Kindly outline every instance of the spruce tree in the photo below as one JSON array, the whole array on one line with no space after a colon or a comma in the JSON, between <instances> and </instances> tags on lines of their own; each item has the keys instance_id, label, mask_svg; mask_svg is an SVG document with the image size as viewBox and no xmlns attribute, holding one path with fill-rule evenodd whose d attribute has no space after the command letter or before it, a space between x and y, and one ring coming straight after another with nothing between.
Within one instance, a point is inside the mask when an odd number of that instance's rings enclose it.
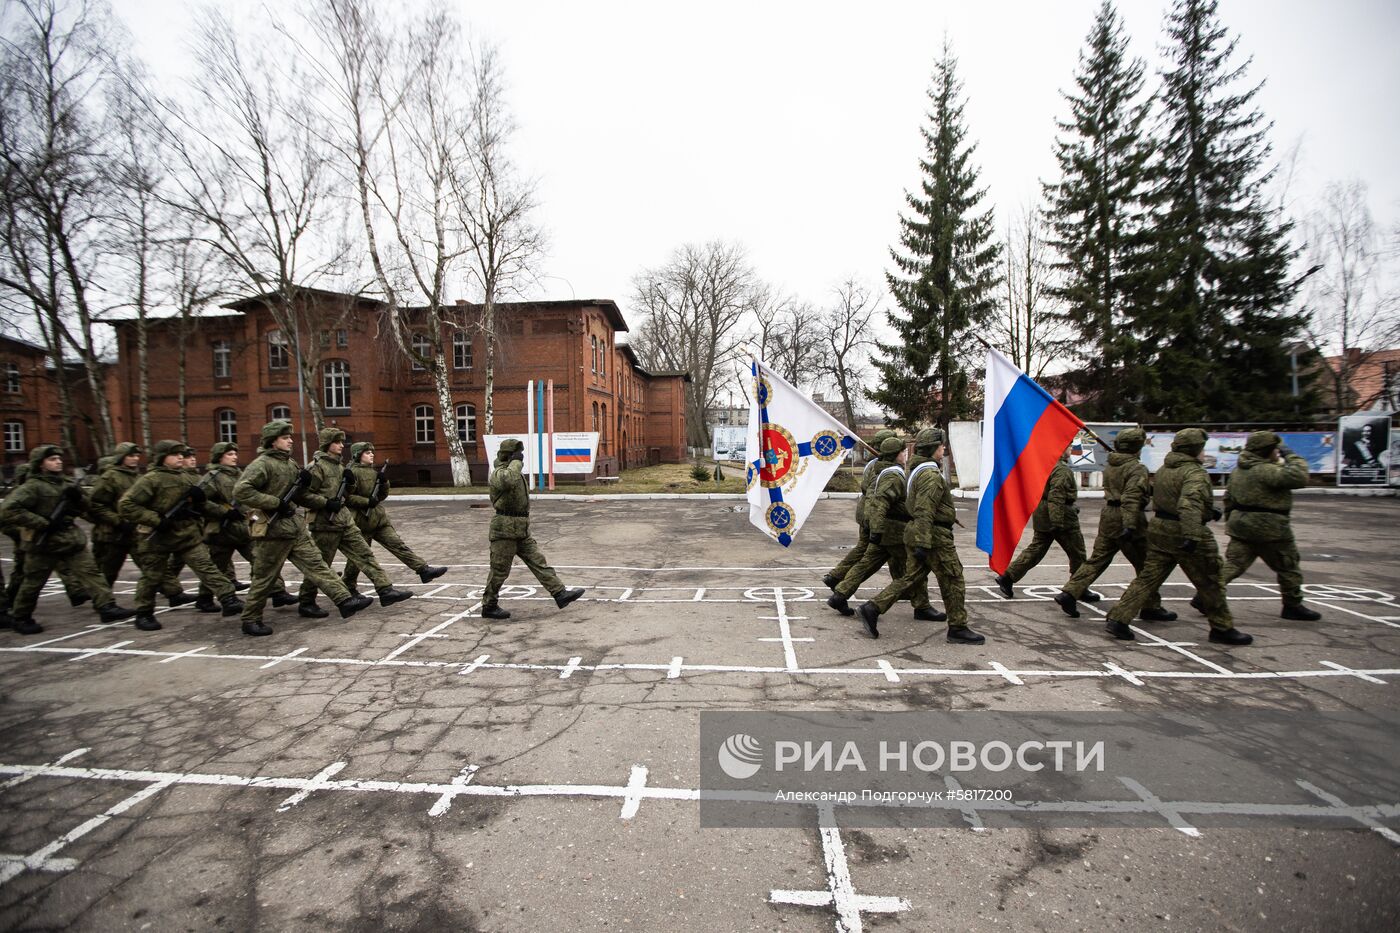
<instances>
[{"instance_id":1,"label":"spruce tree","mask_svg":"<svg viewBox=\"0 0 1400 933\"><path fill-rule=\"evenodd\" d=\"M1288 346L1302 322L1287 310L1297 286L1289 280L1289 266L1296 252L1287 244L1291 224L1267 200L1263 189L1273 173L1265 119L1252 103L1260 86L1239 89L1249 62L1233 65L1236 44L1218 20L1216 0L1176 0L1166 22L1169 63L1160 76L1161 131L1154 171L1152 233L1154 262L1160 281L1155 304L1144 317L1143 328L1152 356L1152 376L1143 405L1145 417L1179 421L1265 420L1291 411Z\"/></svg>"},{"instance_id":2,"label":"spruce tree","mask_svg":"<svg viewBox=\"0 0 1400 933\"><path fill-rule=\"evenodd\" d=\"M1141 354L1133 329L1150 285L1143 231L1149 149L1142 134L1149 103L1141 97L1145 64L1129 56L1122 22L1110 0L1104 0L1079 58L1074 91L1065 93L1071 118L1058 124L1055 152L1060 180L1044 185L1061 283L1055 291L1064 303L1064 316L1073 329L1084 365L1069 375L1070 385L1088 398L1079 412L1088 417L1116 419L1136 415L1141 383L1135 378Z\"/></svg>"},{"instance_id":3,"label":"spruce tree","mask_svg":"<svg viewBox=\"0 0 1400 933\"><path fill-rule=\"evenodd\" d=\"M966 140L961 85L956 76L956 60L946 39L928 95L932 105L926 126L920 129L926 147L919 164L923 176L917 192L905 192L909 213L901 213L899 246L890 250L896 269L885 276L897 308L886 315L900 339L894 344L877 343L882 386L869 396L887 410L889 422L907 428L929 421L941 425L975 414L976 406L969 394L969 370L983 354L970 334L985 331L996 306L995 290L1000 282L1000 244L994 240L992 209L978 209L987 191L978 186L978 170L970 161L975 147Z\"/></svg>"}]
</instances>

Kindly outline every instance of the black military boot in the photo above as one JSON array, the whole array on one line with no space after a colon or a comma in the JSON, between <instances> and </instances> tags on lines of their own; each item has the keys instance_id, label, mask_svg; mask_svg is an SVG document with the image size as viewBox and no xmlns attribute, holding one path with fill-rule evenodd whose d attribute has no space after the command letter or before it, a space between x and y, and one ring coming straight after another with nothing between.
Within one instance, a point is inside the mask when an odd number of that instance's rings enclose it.
<instances>
[{"instance_id":1,"label":"black military boot","mask_svg":"<svg viewBox=\"0 0 1400 933\"><path fill-rule=\"evenodd\" d=\"M1053 599L1059 606L1066 615L1072 618L1080 618L1080 613L1077 608L1077 602L1074 596L1064 591L1062 591L1054 595Z\"/></svg>"},{"instance_id":2,"label":"black military boot","mask_svg":"<svg viewBox=\"0 0 1400 933\"><path fill-rule=\"evenodd\" d=\"M251 583L246 581L239 581L235 579L233 582L235 592L243 592L247 590L251 587Z\"/></svg>"},{"instance_id":3,"label":"black military boot","mask_svg":"<svg viewBox=\"0 0 1400 933\"><path fill-rule=\"evenodd\" d=\"M163 629L161 623L157 620L152 612L148 610L135 613L134 625L138 630L145 631L153 631Z\"/></svg>"},{"instance_id":4,"label":"black military boot","mask_svg":"<svg viewBox=\"0 0 1400 933\"><path fill-rule=\"evenodd\" d=\"M1092 590L1086 590L1081 599L1086 602L1093 603L1099 602L1102 598L1102 595Z\"/></svg>"},{"instance_id":5,"label":"black military boot","mask_svg":"<svg viewBox=\"0 0 1400 933\"><path fill-rule=\"evenodd\" d=\"M0 629L8 629L13 628L14 620L7 609L5 610L0 610Z\"/></svg>"},{"instance_id":6,"label":"black military boot","mask_svg":"<svg viewBox=\"0 0 1400 933\"><path fill-rule=\"evenodd\" d=\"M1204 615L1206 611L1204 603L1199 594L1192 597L1189 604L1191 608Z\"/></svg>"},{"instance_id":7,"label":"black military boot","mask_svg":"<svg viewBox=\"0 0 1400 933\"><path fill-rule=\"evenodd\" d=\"M1135 640L1135 634L1127 624L1111 620L1106 620L1105 631L1115 639L1124 640Z\"/></svg>"},{"instance_id":8,"label":"black military boot","mask_svg":"<svg viewBox=\"0 0 1400 933\"><path fill-rule=\"evenodd\" d=\"M823 576L822 581L823 585L834 591L836 587L841 581L841 578L829 573Z\"/></svg>"},{"instance_id":9,"label":"black military boot","mask_svg":"<svg viewBox=\"0 0 1400 933\"><path fill-rule=\"evenodd\" d=\"M554 596L556 604L560 609L564 608L574 601L580 598L584 593L584 588L567 588Z\"/></svg>"},{"instance_id":10,"label":"black military boot","mask_svg":"<svg viewBox=\"0 0 1400 933\"><path fill-rule=\"evenodd\" d=\"M510 618L511 613L494 604L489 606L483 606L481 610L481 616L486 619L505 620Z\"/></svg>"},{"instance_id":11,"label":"black military boot","mask_svg":"<svg viewBox=\"0 0 1400 933\"><path fill-rule=\"evenodd\" d=\"M372 598L353 592L349 599L337 604L340 614L343 619L347 619L363 609L368 607L374 603Z\"/></svg>"},{"instance_id":12,"label":"black military boot","mask_svg":"<svg viewBox=\"0 0 1400 933\"><path fill-rule=\"evenodd\" d=\"M914 617L916 621L943 622L947 619L946 613L935 609L931 607L917 608L914 611Z\"/></svg>"},{"instance_id":13,"label":"black military boot","mask_svg":"<svg viewBox=\"0 0 1400 933\"><path fill-rule=\"evenodd\" d=\"M412 598L415 594L409 591L396 589L391 586L378 591L378 596L381 606L387 606Z\"/></svg>"},{"instance_id":14,"label":"black military boot","mask_svg":"<svg viewBox=\"0 0 1400 933\"><path fill-rule=\"evenodd\" d=\"M231 594L220 600L222 616L227 617L241 615L244 609L244 603L237 595Z\"/></svg>"},{"instance_id":15,"label":"black military boot","mask_svg":"<svg viewBox=\"0 0 1400 933\"><path fill-rule=\"evenodd\" d=\"M420 570L418 574L422 583L427 583L443 575L447 572L448 568L444 566L433 566L429 565Z\"/></svg>"},{"instance_id":16,"label":"black military boot","mask_svg":"<svg viewBox=\"0 0 1400 933\"><path fill-rule=\"evenodd\" d=\"M847 597L843 596L838 593L834 593L827 601L827 605L841 614L848 617L854 614L854 610L849 607Z\"/></svg>"},{"instance_id":17,"label":"black military boot","mask_svg":"<svg viewBox=\"0 0 1400 933\"><path fill-rule=\"evenodd\" d=\"M1161 607L1147 607L1142 610L1139 615L1139 619L1149 622L1168 622L1175 621L1178 617L1175 612Z\"/></svg>"},{"instance_id":18,"label":"black military boot","mask_svg":"<svg viewBox=\"0 0 1400 933\"><path fill-rule=\"evenodd\" d=\"M329 615L328 611L322 609L314 600L310 603L304 603L299 605L298 614L303 617L310 618L325 618Z\"/></svg>"},{"instance_id":19,"label":"black military boot","mask_svg":"<svg viewBox=\"0 0 1400 933\"><path fill-rule=\"evenodd\" d=\"M124 608L115 603L113 603L98 608L97 611L102 622L107 623L119 622L131 618L136 614L134 610Z\"/></svg>"},{"instance_id":20,"label":"black military boot","mask_svg":"<svg viewBox=\"0 0 1400 933\"><path fill-rule=\"evenodd\" d=\"M1296 605L1285 605L1280 614L1280 618L1289 620L1308 621L1318 621L1322 618L1320 613L1301 604Z\"/></svg>"},{"instance_id":21,"label":"black military boot","mask_svg":"<svg viewBox=\"0 0 1400 933\"><path fill-rule=\"evenodd\" d=\"M964 626L949 627L946 638L947 642L952 643L974 645L982 645L985 641L985 637L964 624Z\"/></svg>"},{"instance_id":22,"label":"black military boot","mask_svg":"<svg viewBox=\"0 0 1400 933\"><path fill-rule=\"evenodd\" d=\"M182 591L176 594L167 595L167 600L172 608L198 602L198 595Z\"/></svg>"},{"instance_id":23,"label":"black military boot","mask_svg":"<svg viewBox=\"0 0 1400 933\"><path fill-rule=\"evenodd\" d=\"M43 633L43 628L31 618L17 618L12 621L12 626L13 631L20 635L28 635Z\"/></svg>"},{"instance_id":24,"label":"black military boot","mask_svg":"<svg viewBox=\"0 0 1400 933\"><path fill-rule=\"evenodd\" d=\"M1209 633L1209 642L1234 646L1244 646L1252 644L1253 637L1234 628L1223 629L1212 627Z\"/></svg>"},{"instance_id":25,"label":"black military boot","mask_svg":"<svg viewBox=\"0 0 1400 933\"><path fill-rule=\"evenodd\" d=\"M994 579L1002 594L1008 599L1014 598L1013 586L1013 582L1006 574L1000 574Z\"/></svg>"},{"instance_id":26,"label":"black military boot","mask_svg":"<svg viewBox=\"0 0 1400 933\"><path fill-rule=\"evenodd\" d=\"M878 626L879 610L873 602L867 601L861 605L857 611L866 630L872 638L879 638Z\"/></svg>"},{"instance_id":27,"label":"black military boot","mask_svg":"<svg viewBox=\"0 0 1400 933\"><path fill-rule=\"evenodd\" d=\"M244 621L241 627L243 634L250 636L265 636L273 634L273 629L261 620Z\"/></svg>"},{"instance_id":28,"label":"black military boot","mask_svg":"<svg viewBox=\"0 0 1400 933\"><path fill-rule=\"evenodd\" d=\"M283 590L272 593L270 598L272 605L276 608L280 608L296 604L298 603L298 597L285 590Z\"/></svg>"},{"instance_id":29,"label":"black military boot","mask_svg":"<svg viewBox=\"0 0 1400 933\"><path fill-rule=\"evenodd\" d=\"M78 592L69 595L70 605L76 608L86 603L91 599L90 595L84 592Z\"/></svg>"},{"instance_id":30,"label":"black military boot","mask_svg":"<svg viewBox=\"0 0 1400 933\"><path fill-rule=\"evenodd\" d=\"M198 597L195 603L195 607L199 612L206 613L220 612L220 607L211 594L209 595L202 595Z\"/></svg>"}]
</instances>

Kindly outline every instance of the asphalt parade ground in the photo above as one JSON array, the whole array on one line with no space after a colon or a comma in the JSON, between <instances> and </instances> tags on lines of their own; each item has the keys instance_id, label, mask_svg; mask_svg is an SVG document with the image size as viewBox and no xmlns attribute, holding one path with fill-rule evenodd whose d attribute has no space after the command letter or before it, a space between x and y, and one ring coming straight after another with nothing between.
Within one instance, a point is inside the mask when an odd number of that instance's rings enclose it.
<instances>
[{"instance_id":1,"label":"asphalt parade ground","mask_svg":"<svg viewBox=\"0 0 1400 933\"><path fill-rule=\"evenodd\" d=\"M1106 598L1071 621L1049 599L1069 574L1058 548L1004 601L972 540L973 502L960 502L956 539L965 568L971 624L989 637L981 647L947 645L942 624L915 622L906 602L882 618L879 641L826 607L821 577L855 539L851 500L820 501L794 547L784 551L749 526L742 502L703 499L535 501L533 533L568 586L586 586L586 597L561 612L518 562L501 602L513 618L487 624L479 616L490 508L462 501L392 503L389 512L405 541L450 573L428 585L376 548L385 570L417 598L340 623L268 608L273 637L245 638L236 622L185 607L160 612L161 632L95 624L89 607L73 610L53 579L40 603L41 636L0 632L0 922L2 930L745 930L1400 929L1400 799L1346 828L1201 828L1163 804L1159 829L994 829L955 812L944 828L844 829L839 806L806 829L703 829L699 823L699 714L714 710L1396 710L1400 705L1400 500L1299 495L1294 521L1316 623L1282 621L1274 578L1260 563L1228 590L1237 625L1257 638L1247 649L1212 645L1179 571L1162 591L1178 622L1139 624L1136 642L1115 642L1101 633L1102 615L1132 579L1127 563L1115 564L1095 586ZM1317 788L1317 809L1347 806L1345 787ZM1100 502L1084 502L1082 523L1091 546ZM129 563L117 599L129 606L136 573ZM889 579L881 572L858 595L872 594Z\"/></svg>"}]
</instances>

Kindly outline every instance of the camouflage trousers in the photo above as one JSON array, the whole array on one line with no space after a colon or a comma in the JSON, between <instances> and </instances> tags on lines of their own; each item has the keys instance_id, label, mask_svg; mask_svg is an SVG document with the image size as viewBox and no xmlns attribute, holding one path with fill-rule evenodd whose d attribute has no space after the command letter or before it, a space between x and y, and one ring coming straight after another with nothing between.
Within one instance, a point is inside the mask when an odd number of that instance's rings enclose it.
<instances>
[{"instance_id":1,"label":"camouflage trousers","mask_svg":"<svg viewBox=\"0 0 1400 933\"><path fill-rule=\"evenodd\" d=\"M1107 570L1116 554L1120 552L1128 559L1136 574L1140 574L1145 566L1147 551L1146 541L1139 537L1120 544L1116 534L1107 534L1101 526L1092 555L1073 572L1062 590L1078 600L1082 598L1091 585ZM1160 593L1154 590L1149 595L1144 608L1160 609L1161 605Z\"/></svg>"},{"instance_id":2,"label":"camouflage trousers","mask_svg":"<svg viewBox=\"0 0 1400 933\"><path fill-rule=\"evenodd\" d=\"M251 542L235 542L223 536L217 536L207 542L210 558L223 575L231 582L237 583L237 579L233 563L233 554L240 554L251 566L254 560L254 554ZM212 597L213 591L201 581L198 596L203 597ZM273 593L286 592L285 583L279 574Z\"/></svg>"},{"instance_id":3,"label":"camouflage trousers","mask_svg":"<svg viewBox=\"0 0 1400 933\"><path fill-rule=\"evenodd\" d=\"M61 579L69 580L83 592L91 596L94 608L100 608L113 604L115 599L86 547L72 554L56 555L45 552L27 552L24 556L22 575L10 609L12 616L17 619L31 618L39 595L51 573L57 572Z\"/></svg>"},{"instance_id":4,"label":"camouflage trousers","mask_svg":"<svg viewBox=\"0 0 1400 933\"><path fill-rule=\"evenodd\" d=\"M566 588L556 573L549 565L546 557L532 536L518 539L499 539L490 541L490 564L488 576L482 599L483 608L498 607L499 592L510 572L514 558L518 555L539 582L552 595L556 595Z\"/></svg>"},{"instance_id":5,"label":"camouflage trousers","mask_svg":"<svg viewBox=\"0 0 1400 933\"><path fill-rule=\"evenodd\" d=\"M173 577L174 560L193 570L203 586L207 588L220 600L234 593L232 581L223 574L211 559L208 549L201 540L187 547L168 550L146 543L144 559L149 572L144 568L136 588L133 604L138 611L154 610L157 592L171 593L168 588L173 580L177 592L181 592L178 578Z\"/></svg>"},{"instance_id":6,"label":"camouflage trousers","mask_svg":"<svg viewBox=\"0 0 1400 933\"><path fill-rule=\"evenodd\" d=\"M1226 550L1221 586L1226 586L1245 572L1256 558L1261 559L1267 567L1275 572L1284 606L1301 606L1304 600L1302 590L1303 578L1300 567L1300 554L1291 535L1288 539L1272 541L1249 541L1239 538L1231 538Z\"/></svg>"},{"instance_id":7,"label":"camouflage trousers","mask_svg":"<svg viewBox=\"0 0 1400 933\"><path fill-rule=\"evenodd\" d=\"M1086 549L1082 532L1076 524L1074 527L1047 532L1033 531L1032 541L1013 561L1006 571L1006 576L1014 583L1020 580L1046 556L1052 544L1058 543L1069 559L1071 575L1077 573L1086 558Z\"/></svg>"},{"instance_id":8,"label":"camouflage trousers","mask_svg":"<svg viewBox=\"0 0 1400 933\"><path fill-rule=\"evenodd\" d=\"M882 593L887 592L909 572L910 566L909 554L902 540L880 543L868 542L865 552L860 559L837 586L835 592L849 599L854 595L864 581L870 578L883 565L888 563L892 583ZM889 606L901 598L908 598L915 609L930 608L927 587L927 571L916 586L913 582L903 591L889 600ZM889 610L886 606L881 608L882 613Z\"/></svg>"},{"instance_id":9,"label":"camouflage trousers","mask_svg":"<svg viewBox=\"0 0 1400 933\"><path fill-rule=\"evenodd\" d=\"M128 557L133 550L133 537L129 533L107 540L92 540L93 558L110 587L115 583Z\"/></svg>"},{"instance_id":10,"label":"camouflage trousers","mask_svg":"<svg viewBox=\"0 0 1400 933\"><path fill-rule=\"evenodd\" d=\"M0 606L9 607L15 602L24 578L27 552L16 547L13 556L13 565L10 577L3 587L3 594L0 594ZM87 596L81 587L75 580L67 566L53 568L59 577L65 593L71 602ZM4 576L0 576L2 582Z\"/></svg>"},{"instance_id":11,"label":"camouflage trousers","mask_svg":"<svg viewBox=\"0 0 1400 933\"><path fill-rule=\"evenodd\" d=\"M138 584L138 593L141 585L140 581L151 580L155 590L167 597L180 594L184 591L179 575L185 564L184 559L175 552L166 551L156 547L148 536L137 540L131 554L133 560L140 572ZM138 602L137 609L142 608Z\"/></svg>"},{"instance_id":12,"label":"camouflage trousers","mask_svg":"<svg viewBox=\"0 0 1400 933\"><path fill-rule=\"evenodd\" d=\"M260 621L268 597L282 585L281 572L288 559L301 571L306 582L323 591L338 605L352 596L340 579L328 566L319 549L304 528L296 538L271 538L255 539L253 543L253 561L251 585L244 598L245 608L241 618L243 622Z\"/></svg>"},{"instance_id":13,"label":"camouflage trousers","mask_svg":"<svg viewBox=\"0 0 1400 933\"><path fill-rule=\"evenodd\" d=\"M869 535L868 528L860 523L857 543L839 563L830 571L828 575L835 577L839 580L844 578L861 560L869 546Z\"/></svg>"},{"instance_id":14,"label":"camouflage trousers","mask_svg":"<svg viewBox=\"0 0 1400 933\"><path fill-rule=\"evenodd\" d=\"M928 608L928 577L931 572L937 581L949 628L967 627L966 594L962 566L956 552L951 531L935 527L933 546L923 561L915 555L912 547L906 548L905 571L872 600L881 614L888 612L899 599L909 597L915 608Z\"/></svg>"},{"instance_id":15,"label":"camouflage trousers","mask_svg":"<svg viewBox=\"0 0 1400 933\"><path fill-rule=\"evenodd\" d=\"M1147 553L1144 566L1120 600L1107 614L1108 620L1130 624L1146 606L1151 595L1157 592L1178 564L1196 589L1211 628L1229 629L1234 627L1221 582L1221 561L1219 549L1214 535L1207 531L1197 540L1195 551L1187 552L1181 548L1182 537L1179 522L1154 517L1149 524Z\"/></svg>"},{"instance_id":16,"label":"camouflage trousers","mask_svg":"<svg viewBox=\"0 0 1400 933\"><path fill-rule=\"evenodd\" d=\"M366 543L377 542L402 563L415 572L420 572L427 564L410 547L403 542L391 524L387 522L377 528L369 531L360 530ZM343 579L347 587L354 589L360 572L360 566L352 560L347 559Z\"/></svg>"},{"instance_id":17,"label":"camouflage trousers","mask_svg":"<svg viewBox=\"0 0 1400 933\"><path fill-rule=\"evenodd\" d=\"M377 562L364 538L354 524L331 530L312 530L311 537L319 551L326 566L330 566L337 551L345 554L347 568L353 564L364 571L379 592L392 586L392 582ZM308 576L303 582L298 593L299 601L303 604L314 603L318 587ZM347 591L351 587L345 584Z\"/></svg>"}]
</instances>

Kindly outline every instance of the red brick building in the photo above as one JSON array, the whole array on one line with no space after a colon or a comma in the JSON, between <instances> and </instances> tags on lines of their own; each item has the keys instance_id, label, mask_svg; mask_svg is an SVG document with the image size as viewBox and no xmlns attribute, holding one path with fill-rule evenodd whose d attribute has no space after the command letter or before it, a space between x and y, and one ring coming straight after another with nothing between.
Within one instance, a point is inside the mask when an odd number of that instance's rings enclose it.
<instances>
[{"instance_id":1,"label":"red brick building","mask_svg":"<svg viewBox=\"0 0 1400 933\"><path fill-rule=\"evenodd\" d=\"M235 438L245 450L256 447L259 428L274 417L289 417L306 430L308 447L315 448L310 406L298 399L296 352L316 362L317 383L303 388L318 395L326 423L344 428L352 440L371 440L397 483L450 483L448 453L431 373L410 364L381 326L382 304L339 293L307 290L297 313L301 326L294 340L283 334L263 298L245 299L198 319L197 329L185 339L187 441L201 451L220 439ZM600 432L596 479L637 465L684 460L684 374L645 372L620 337L628 328L616 304L609 299L506 303L498 305L493 403L496 434L525 431L527 380L554 380L554 430ZM484 347L471 326L446 328L442 343L448 355L455 425L465 444L475 482L487 473L484 416ZM179 436L178 320L148 321L148 374L153 438ZM112 411L119 436L139 436L138 373L134 322L112 321L119 338ZM458 301L453 313L470 324L480 307Z\"/></svg>"},{"instance_id":2,"label":"red brick building","mask_svg":"<svg viewBox=\"0 0 1400 933\"><path fill-rule=\"evenodd\" d=\"M42 443L63 444L61 409L55 371L43 346L9 336L0 336L0 455L8 477L15 465L28 462L30 449ZM91 466L99 456L92 424L94 411L85 373L81 366L70 363L67 368L68 384L78 417L73 424L76 462L69 466ZM111 385L110 369L108 375L108 392Z\"/></svg>"}]
</instances>

